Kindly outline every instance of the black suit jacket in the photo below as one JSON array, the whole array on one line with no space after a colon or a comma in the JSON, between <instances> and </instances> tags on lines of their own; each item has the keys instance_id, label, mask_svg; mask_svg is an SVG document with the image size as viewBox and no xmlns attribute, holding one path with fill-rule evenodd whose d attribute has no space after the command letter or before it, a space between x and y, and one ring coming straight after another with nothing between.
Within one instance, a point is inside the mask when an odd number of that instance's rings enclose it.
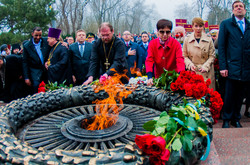
<instances>
[{"instance_id":1,"label":"black suit jacket","mask_svg":"<svg viewBox=\"0 0 250 165\"><path fill-rule=\"evenodd\" d=\"M48 68L48 81L53 82L53 83L56 82L59 84L61 84L66 80L65 84L67 85L72 84L73 80L72 79L72 74L70 62L69 56L68 49L60 43L59 44L56 48L54 47L58 44L56 43L52 48L51 50L52 54L53 54L51 59L50 60L50 64L51 64Z\"/></svg>"},{"instance_id":2,"label":"black suit jacket","mask_svg":"<svg viewBox=\"0 0 250 165\"><path fill-rule=\"evenodd\" d=\"M89 68L90 60L92 48L92 43L85 42L84 49L83 57L81 57L79 49L79 47L78 43L73 43L75 44L70 45L69 50L70 58L71 60L72 72L76 79L76 85L81 85L85 80L86 82L87 76L86 78Z\"/></svg>"},{"instance_id":3,"label":"black suit jacket","mask_svg":"<svg viewBox=\"0 0 250 165\"><path fill-rule=\"evenodd\" d=\"M27 96L31 91L28 86L24 83L24 81L22 77L22 56L13 54L5 57L6 61L5 59L5 86L4 99L2 99L6 102L9 102L15 99L21 98Z\"/></svg>"},{"instance_id":4,"label":"black suit jacket","mask_svg":"<svg viewBox=\"0 0 250 165\"><path fill-rule=\"evenodd\" d=\"M44 65L41 61L33 43L32 38L31 39L31 40L24 45L23 52L23 69L24 79L29 79L32 81L41 81L42 76L46 70ZM44 61L45 62L47 61L48 57L51 47L48 45L47 38L41 38L41 50L43 55Z\"/></svg>"}]
</instances>

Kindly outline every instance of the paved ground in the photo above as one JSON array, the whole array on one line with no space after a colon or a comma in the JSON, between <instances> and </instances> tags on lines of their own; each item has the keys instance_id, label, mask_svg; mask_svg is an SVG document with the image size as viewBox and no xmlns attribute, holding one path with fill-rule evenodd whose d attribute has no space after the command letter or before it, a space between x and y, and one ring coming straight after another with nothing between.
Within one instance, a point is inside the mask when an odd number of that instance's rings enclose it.
<instances>
[{"instance_id":1,"label":"paved ground","mask_svg":"<svg viewBox=\"0 0 250 165\"><path fill-rule=\"evenodd\" d=\"M208 158L205 162L201 162L201 165L250 165L250 118L245 117L243 114L245 111L245 105L243 105L242 108L242 116L241 123L243 127L244 128L234 128L232 125L231 127L226 129L221 128L222 126L223 121L221 120L216 124L214 125L213 134L213 141L211 145L211 151Z\"/></svg>"}]
</instances>

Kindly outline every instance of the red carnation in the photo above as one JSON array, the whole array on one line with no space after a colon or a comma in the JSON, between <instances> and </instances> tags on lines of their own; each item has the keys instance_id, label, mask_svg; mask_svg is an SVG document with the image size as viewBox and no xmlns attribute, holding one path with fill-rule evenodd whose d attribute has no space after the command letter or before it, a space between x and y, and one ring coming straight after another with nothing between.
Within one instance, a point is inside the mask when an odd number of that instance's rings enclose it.
<instances>
[{"instance_id":1,"label":"red carnation","mask_svg":"<svg viewBox=\"0 0 250 165\"><path fill-rule=\"evenodd\" d=\"M39 87L45 87L46 84L45 84L43 80L39 85Z\"/></svg>"},{"instance_id":2,"label":"red carnation","mask_svg":"<svg viewBox=\"0 0 250 165\"><path fill-rule=\"evenodd\" d=\"M177 84L173 82L172 84L171 82L170 88L173 92L178 90L179 89Z\"/></svg>"},{"instance_id":3,"label":"red carnation","mask_svg":"<svg viewBox=\"0 0 250 165\"><path fill-rule=\"evenodd\" d=\"M186 96L191 97L193 94L192 85L190 84L185 84L184 87L186 95Z\"/></svg>"},{"instance_id":4,"label":"red carnation","mask_svg":"<svg viewBox=\"0 0 250 165\"><path fill-rule=\"evenodd\" d=\"M208 88L211 83L211 79L207 79L206 84Z\"/></svg>"},{"instance_id":5,"label":"red carnation","mask_svg":"<svg viewBox=\"0 0 250 165\"><path fill-rule=\"evenodd\" d=\"M38 93L42 92L46 92L46 91L45 87L39 87L38 89Z\"/></svg>"},{"instance_id":6,"label":"red carnation","mask_svg":"<svg viewBox=\"0 0 250 165\"><path fill-rule=\"evenodd\" d=\"M45 85L46 85L43 80L39 85L38 89L38 93L42 92L46 92Z\"/></svg>"}]
</instances>

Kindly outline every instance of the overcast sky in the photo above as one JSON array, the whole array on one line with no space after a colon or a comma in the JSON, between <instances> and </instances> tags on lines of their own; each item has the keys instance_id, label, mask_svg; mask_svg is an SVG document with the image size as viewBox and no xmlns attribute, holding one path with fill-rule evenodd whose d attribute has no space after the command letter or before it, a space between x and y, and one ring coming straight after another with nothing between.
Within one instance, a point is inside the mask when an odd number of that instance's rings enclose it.
<instances>
[{"instance_id":1,"label":"overcast sky","mask_svg":"<svg viewBox=\"0 0 250 165\"><path fill-rule=\"evenodd\" d=\"M160 18L168 19L174 22L176 18L177 19L179 19L175 17L175 11L177 8L177 6L185 2L185 3L192 4L193 0L145 0L145 3L149 5L155 5L155 10L160 14Z\"/></svg>"},{"instance_id":2,"label":"overcast sky","mask_svg":"<svg viewBox=\"0 0 250 165\"><path fill-rule=\"evenodd\" d=\"M194 1L195 0L145 0L145 2L146 4L151 6L154 5L155 7L154 9L158 12L159 16L157 16L157 18L162 19L162 18L166 19L171 20L173 24L173 29L175 26L175 19L181 19L176 17L175 11L179 5L184 3L184 2L189 4L187 5L191 5ZM154 21L151 23L155 24L157 23L158 19ZM154 24L153 26L155 26Z\"/></svg>"}]
</instances>

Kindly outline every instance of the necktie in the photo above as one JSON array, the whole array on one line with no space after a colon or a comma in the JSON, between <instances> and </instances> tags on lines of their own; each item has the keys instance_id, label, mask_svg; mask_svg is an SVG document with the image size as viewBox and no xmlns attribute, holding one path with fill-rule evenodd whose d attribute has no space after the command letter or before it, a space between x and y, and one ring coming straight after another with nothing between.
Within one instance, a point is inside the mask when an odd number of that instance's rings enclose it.
<instances>
[{"instance_id":1,"label":"necktie","mask_svg":"<svg viewBox=\"0 0 250 165\"><path fill-rule=\"evenodd\" d=\"M147 49L147 44L144 44L145 49Z\"/></svg>"},{"instance_id":2,"label":"necktie","mask_svg":"<svg viewBox=\"0 0 250 165\"><path fill-rule=\"evenodd\" d=\"M241 25L239 26L243 34L244 34L243 23L244 22L240 20L237 22Z\"/></svg>"},{"instance_id":3,"label":"necktie","mask_svg":"<svg viewBox=\"0 0 250 165\"><path fill-rule=\"evenodd\" d=\"M82 58L83 56L83 45L85 44L79 44L80 46L80 52Z\"/></svg>"},{"instance_id":4,"label":"necktie","mask_svg":"<svg viewBox=\"0 0 250 165\"><path fill-rule=\"evenodd\" d=\"M128 47L128 42L126 42L126 46Z\"/></svg>"}]
</instances>

